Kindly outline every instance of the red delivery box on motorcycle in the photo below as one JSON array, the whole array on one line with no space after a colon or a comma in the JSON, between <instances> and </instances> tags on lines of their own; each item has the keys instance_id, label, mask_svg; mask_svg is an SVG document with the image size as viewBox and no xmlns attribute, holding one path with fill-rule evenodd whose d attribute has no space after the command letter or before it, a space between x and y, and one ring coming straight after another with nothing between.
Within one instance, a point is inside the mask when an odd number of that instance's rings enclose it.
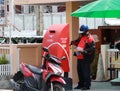
<instances>
[{"instance_id":1,"label":"red delivery box on motorcycle","mask_svg":"<svg viewBox=\"0 0 120 91\"><path fill-rule=\"evenodd\" d=\"M64 55L66 58L66 60L63 60L62 63L62 67L64 71L65 72L69 72L70 68L69 70L69 54L70 50L69 41L69 24L53 24L55 25L51 25L47 30L44 36L42 44L42 47L47 47L49 50L50 54L57 56L58 58L62 58Z\"/></svg>"}]
</instances>

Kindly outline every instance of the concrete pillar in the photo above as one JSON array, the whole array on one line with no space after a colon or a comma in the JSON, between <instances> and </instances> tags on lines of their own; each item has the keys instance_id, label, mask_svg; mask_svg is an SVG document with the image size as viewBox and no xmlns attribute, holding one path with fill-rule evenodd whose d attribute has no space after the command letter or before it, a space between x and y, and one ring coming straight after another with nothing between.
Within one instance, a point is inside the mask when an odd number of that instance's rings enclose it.
<instances>
[{"instance_id":1,"label":"concrete pillar","mask_svg":"<svg viewBox=\"0 0 120 91\"><path fill-rule=\"evenodd\" d=\"M43 24L44 26L43 22L44 24L43 19L43 8L42 7L44 6L40 5L36 5L35 7L36 13L36 21L37 31L37 35L43 35L43 31L44 27Z\"/></svg>"},{"instance_id":2,"label":"concrete pillar","mask_svg":"<svg viewBox=\"0 0 120 91\"><path fill-rule=\"evenodd\" d=\"M70 41L76 39L78 36L79 22L79 18L72 17L70 14L74 11L79 8L79 3L77 2L67 2L66 5L66 23L70 24ZM74 46L71 46L70 55L70 72L69 76L73 79L73 83L77 82L78 81L77 72L77 67L76 63L77 63L76 57L73 56L73 52Z\"/></svg>"}]
</instances>

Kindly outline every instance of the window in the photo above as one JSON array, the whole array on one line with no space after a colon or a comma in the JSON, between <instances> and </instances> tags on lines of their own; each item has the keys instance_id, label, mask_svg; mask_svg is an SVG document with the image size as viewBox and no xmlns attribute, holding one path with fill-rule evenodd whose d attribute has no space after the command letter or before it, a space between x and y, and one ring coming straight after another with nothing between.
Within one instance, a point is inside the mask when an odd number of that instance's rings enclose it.
<instances>
[{"instance_id":1,"label":"window","mask_svg":"<svg viewBox=\"0 0 120 91\"><path fill-rule=\"evenodd\" d=\"M28 14L35 13L35 9L34 5L21 5L23 6L19 5L16 5L15 8L15 13Z\"/></svg>"}]
</instances>

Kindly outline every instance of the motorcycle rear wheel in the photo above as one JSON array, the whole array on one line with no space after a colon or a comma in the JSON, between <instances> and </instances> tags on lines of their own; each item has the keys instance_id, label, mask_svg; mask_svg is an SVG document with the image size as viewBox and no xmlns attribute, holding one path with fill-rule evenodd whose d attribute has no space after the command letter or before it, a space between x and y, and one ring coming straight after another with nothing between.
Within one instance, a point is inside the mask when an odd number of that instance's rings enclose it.
<instances>
[{"instance_id":1,"label":"motorcycle rear wheel","mask_svg":"<svg viewBox=\"0 0 120 91\"><path fill-rule=\"evenodd\" d=\"M53 86L53 91L65 91L64 86L63 88L62 84L58 83L54 83ZM51 91L51 87L49 87L48 91Z\"/></svg>"}]
</instances>

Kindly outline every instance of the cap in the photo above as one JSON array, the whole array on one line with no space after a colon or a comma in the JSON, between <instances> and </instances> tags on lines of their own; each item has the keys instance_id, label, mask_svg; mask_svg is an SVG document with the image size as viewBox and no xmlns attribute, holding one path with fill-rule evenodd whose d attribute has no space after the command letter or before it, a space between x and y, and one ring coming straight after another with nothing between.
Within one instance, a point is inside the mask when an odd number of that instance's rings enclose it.
<instances>
[{"instance_id":1,"label":"cap","mask_svg":"<svg viewBox=\"0 0 120 91\"><path fill-rule=\"evenodd\" d=\"M88 31L89 29L87 25L81 25L81 26L78 33L83 33Z\"/></svg>"}]
</instances>

